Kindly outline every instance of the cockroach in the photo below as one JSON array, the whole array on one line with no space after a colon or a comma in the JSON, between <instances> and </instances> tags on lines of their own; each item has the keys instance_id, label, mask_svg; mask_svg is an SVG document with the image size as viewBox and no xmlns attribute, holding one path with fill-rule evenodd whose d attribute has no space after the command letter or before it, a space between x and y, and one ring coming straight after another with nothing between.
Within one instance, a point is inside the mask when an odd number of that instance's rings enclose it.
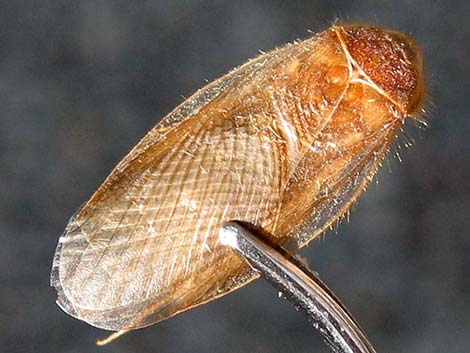
<instances>
[{"instance_id":1,"label":"cockroach","mask_svg":"<svg viewBox=\"0 0 470 353\"><path fill-rule=\"evenodd\" d=\"M149 132L114 169L90 199L70 220L58 243L53 263L51 282L58 292L58 305L69 314L99 328L123 332L151 325L188 309L222 296L246 284L257 277L256 273L230 249L219 242L218 231L224 222L232 220L242 221L260 230L269 243L295 251L316 237L340 218L364 190L378 168L404 121L420 108L425 93L421 54L413 41L401 33L366 25L336 25L309 39L286 45L255 58L201 89L171 112Z\"/></svg>"}]
</instances>

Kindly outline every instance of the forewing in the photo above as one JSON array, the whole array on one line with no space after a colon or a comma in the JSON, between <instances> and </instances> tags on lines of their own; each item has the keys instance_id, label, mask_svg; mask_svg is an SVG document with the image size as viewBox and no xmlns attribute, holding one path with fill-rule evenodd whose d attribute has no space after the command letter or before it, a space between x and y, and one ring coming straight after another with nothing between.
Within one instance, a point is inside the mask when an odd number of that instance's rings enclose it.
<instances>
[{"instance_id":1,"label":"forewing","mask_svg":"<svg viewBox=\"0 0 470 353\"><path fill-rule=\"evenodd\" d=\"M367 143L367 147L358 155L343 165L341 177L333 184L316 195L308 192L296 194L297 198L295 207L285 202L279 213L279 221L276 229L281 233L286 235L280 242L287 251L294 252L304 246L338 221L350 208L371 181L390 147L390 142L394 139L397 129L402 125L398 121L380 131ZM307 155L303 158L307 161L311 156Z\"/></svg>"},{"instance_id":2,"label":"forewing","mask_svg":"<svg viewBox=\"0 0 470 353\"><path fill-rule=\"evenodd\" d=\"M116 168L85 206L72 218L59 242L54 261L51 281L58 291L58 303L67 312L98 327L114 330L132 329L149 325L221 294L219 290L232 277L246 270L244 263L218 243L217 233L223 221L239 219L261 226L275 222L285 170L280 161L280 143L270 130L262 127L268 125L262 111L250 110L249 119L236 118L245 114L246 105L232 99L230 92L237 90L238 98L246 85L242 79L252 83L251 75L256 75L256 70L265 65L274 65L276 61L268 58L262 61L253 61L195 95L150 132Z\"/></svg>"},{"instance_id":3,"label":"forewing","mask_svg":"<svg viewBox=\"0 0 470 353\"><path fill-rule=\"evenodd\" d=\"M319 234L341 216L356 199L376 170L386 151L395 129L393 124L342 153L329 152L336 143L331 136L341 136L348 143L352 141L349 134L335 134L341 130L333 117L347 88L342 86L337 103L326 105L323 111L307 102L310 108L304 109L299 97L321 98L312 80L321 78L332 64L320 60L323 54L330 58L336 46L317 52L315 48L317 41L313 40L275 50L248 63L198 92L165 118L122 160L94 195L70 221L56 251L51 280L58 291L58 302L66 312L99 327L114 330L128 330L146 326L234 290L256 276L241 260L229 250L219 244L217 234L224 220L242 220L262 229L271 241L294 251ZM289 76L303 67L312 68L306 77L306 87L291 81Z\"/></svg>"}]
</instances>

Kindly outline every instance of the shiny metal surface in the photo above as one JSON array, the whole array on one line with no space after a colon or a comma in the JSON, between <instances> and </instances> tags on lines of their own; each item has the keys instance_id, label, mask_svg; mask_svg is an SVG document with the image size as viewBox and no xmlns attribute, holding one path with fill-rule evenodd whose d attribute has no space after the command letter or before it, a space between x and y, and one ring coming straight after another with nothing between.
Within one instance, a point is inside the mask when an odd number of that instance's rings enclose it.
<instances>
[{"instance_id":1,"label":"shiny metal surface","mask_svg":"<svg viewBox=\"0 0 470 353\"><path fill-rule=\"evenodd\" d=\"M364 353L371 353L375 350L359 326L339 300L318 277L304 265L293 257L282 253L282 250L277 250L263 242L250 231L236 222L229 222L224 224L219 233L220 242L234 249L246 259L252 268L258 272L294 304L295 308L305 314L308 320L312 322L314 328L319 331L333 352Z\"/></svg>"}]
</instances>

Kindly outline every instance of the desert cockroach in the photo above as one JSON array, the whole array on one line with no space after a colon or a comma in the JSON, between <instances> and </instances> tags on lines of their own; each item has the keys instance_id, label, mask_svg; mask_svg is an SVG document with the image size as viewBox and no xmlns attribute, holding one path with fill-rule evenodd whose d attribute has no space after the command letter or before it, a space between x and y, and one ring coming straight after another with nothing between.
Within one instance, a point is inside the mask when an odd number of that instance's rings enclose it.
<instances>
[{"instance_id":1,"label":"desert cockroach","mask_svg":"<svg viewBox=\"0 0 470 353\"><path fill-rule=\"evenodd\" d=\"M58 304L67 313L100 328L122 332L147 326L224 295L246 284L257 276L240 257L219 242L218 230L225 221L240 220L260 230L268 242L294 251L308 243L339 219L359 196L373 176L406 118L415 113L423 102L424 84L421 55L414 42L403 34L375 27L351 24L337 25L309 39L284 46L255 58L198 91L169 114L150 131L115 168L91 198L70 220L58 243L50 281L58 293Z\"/></svg>"}]
</instances>

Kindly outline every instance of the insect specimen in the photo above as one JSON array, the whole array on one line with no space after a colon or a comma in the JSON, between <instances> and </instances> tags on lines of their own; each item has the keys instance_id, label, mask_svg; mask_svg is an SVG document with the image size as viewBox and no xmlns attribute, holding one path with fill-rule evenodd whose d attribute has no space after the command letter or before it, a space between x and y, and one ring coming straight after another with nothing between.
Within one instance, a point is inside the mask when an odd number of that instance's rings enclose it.
<instances>
[{"instance_id":1,"label":"insect specimen","mask_svg":"<svg viewBox=\"0 0 470 353\"><path fill-rule=\"evenodd\" d=\"M51 281L58 293L58 303L65 312L98 327L122 332L147 326L233 291L257 276L242 259L218 241L218 229L228 220L242 221L260 230L268 242L294 251L315 238L344 214L370 181L406 118L416 112L422 103L424 90L421 56L414 42L403 34L375 27L351 24L335 26L309 39L290 44L257 57L198 91L169 114L148 133L115 168L91 198L70 220L59 242L54 259Z\"/></svg>"}]
</instances>

